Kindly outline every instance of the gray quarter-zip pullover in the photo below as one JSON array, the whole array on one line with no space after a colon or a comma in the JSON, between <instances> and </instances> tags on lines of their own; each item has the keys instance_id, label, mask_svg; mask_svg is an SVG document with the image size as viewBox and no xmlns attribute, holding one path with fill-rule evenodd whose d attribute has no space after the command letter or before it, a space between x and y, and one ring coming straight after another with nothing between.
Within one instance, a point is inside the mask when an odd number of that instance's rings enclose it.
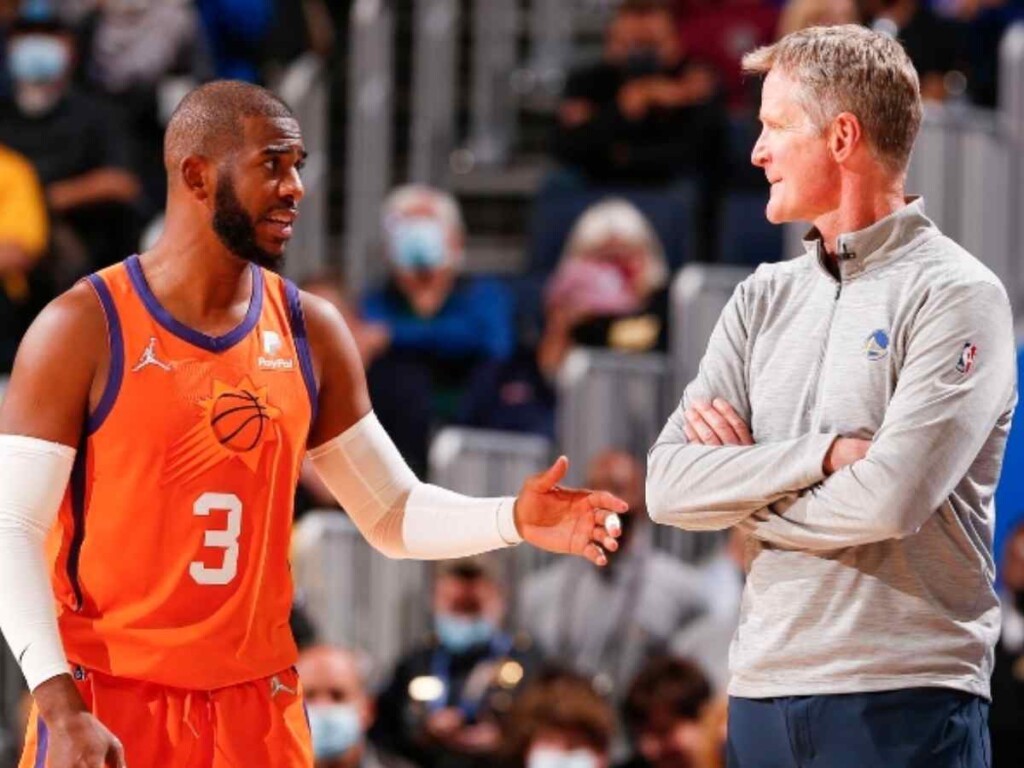
<instances>
[{"instance_id":1,"label":"gray quarter-zip pullover","mask_svg":"<svg viewBox=\"0 0 1024 768\"><path fill-rule=\"evenodd\" d=\"M1016 398L1016 361L1010 304L999 278L937 229L917 200L867 228L838 238L840 280L826 270L820 238L806 240L807 254L788 262L762 266L738 287L715 328L698 373L649 454L647 498L653 520L691 530L719 529L738 524L752 534L740 621L730 652L731 695L751 698L878 691L923 686L951 687L987 697L1000 612L993 586L993 499ZM702 446L686 442L683 412L694 398L724 397L751 426L755 446ZM873 439L866 457L826 478L821 464L837 435Z\"/></svg>"}]
</instances>

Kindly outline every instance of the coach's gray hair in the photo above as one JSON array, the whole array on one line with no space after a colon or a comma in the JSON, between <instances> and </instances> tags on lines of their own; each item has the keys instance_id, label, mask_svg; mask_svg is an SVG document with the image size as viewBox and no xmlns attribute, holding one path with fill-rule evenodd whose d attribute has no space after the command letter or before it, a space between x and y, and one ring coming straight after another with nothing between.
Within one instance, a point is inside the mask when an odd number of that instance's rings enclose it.
<instances>
[{"instance_id":1,"label":"coach's gray hair","mask_svg":"<svg viewBox=\"0 0 1024 768\"><path fill-rule=\"evenodd\" d=\"M868 142L879 159L895 172L904 172L909 162L912 147L920 126L923 111L917 72L901 44L891 37L856 25L841 25L828 27L813 27L791 33L772 45L745 54L742 62L745 73L764 75L776 67L801 85L800 102L816 126L823 131L841 112L849 112L858 118Z\"/></svg>"}]
</instances>

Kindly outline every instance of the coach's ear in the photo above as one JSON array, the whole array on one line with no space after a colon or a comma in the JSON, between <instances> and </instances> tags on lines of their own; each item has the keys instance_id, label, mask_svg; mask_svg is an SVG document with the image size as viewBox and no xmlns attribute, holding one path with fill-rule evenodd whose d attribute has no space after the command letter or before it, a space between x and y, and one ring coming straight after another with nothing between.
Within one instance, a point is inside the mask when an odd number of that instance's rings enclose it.
<instances>
[{"instance_id":1,"label":"coach's ear","mask_svg":"<svg viewBox=\"0 0 1024 768\"><path fill-rule=\"evenodd\" d=\"M190 155L182 160L179 169L182 182L184 186L197 200L204 201L210 197L209 162L204 158L197 155Z\"/></svg>"},{"instance_id":2,"label":"coach's ear","mask_svg":"<svg viewBox=\"0 0 1024 768\"><path fill-rule=\"evenodd\" d=\"M832 122L828 142L830 152L834 161L838 164L842 164L849 160L862 141L863 131L859 119L851 113L843 112L836 116Z\"/></svg>"}]
</instances>

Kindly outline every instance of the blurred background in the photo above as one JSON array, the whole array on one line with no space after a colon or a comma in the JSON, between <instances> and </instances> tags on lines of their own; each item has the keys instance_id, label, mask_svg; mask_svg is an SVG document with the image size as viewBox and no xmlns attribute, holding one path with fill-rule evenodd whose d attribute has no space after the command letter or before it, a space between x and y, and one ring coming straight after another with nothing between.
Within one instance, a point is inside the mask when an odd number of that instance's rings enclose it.
<instances>
[{"instance_id":1,"label":"blurred background","mask_svg":"<svg viewBox=\"0 0 1024 768\"><path fill-rule=\"evenodd\" d=\"M318 755L317 768L368 766L721 766L728 645L738 616L745 543L732 532L697 534L654 527L643 512L644 456L697 366L719 312L736 285L758 265L799 254L806 225L772 226L763 218L768 184L748 159L758 132L759 81L740 76L741 55L792 30L816 24L862 23L900 38L920 73L927 112L910 168L908 192L925 196L929 216L1002 278L1018 311L1024 298L1024 2L1017 0L46 0L0 0L0 395L22 333L43 304L82 276L146 248L160 233L165 183L161 157L162 128L185 92L210 78L240 78L271 87L296 110L309 154L305 199L284 272L342 309L363 357L377 414L411 466L433 482L476 495L508 495L559 452L571 457L571 481L612 490L633 503L623 550L606 571L525 548L440 565L390 561L371 550L311 472L298 490L293 555L297 592L293 619ZM1012 433L998 499L996 550L1004 608L991 718L996 768L1024 763L1024 428ZM7 656L0 666L0 766L15 765L25 714L21 675Z\"/></svg>"}]
</instances>

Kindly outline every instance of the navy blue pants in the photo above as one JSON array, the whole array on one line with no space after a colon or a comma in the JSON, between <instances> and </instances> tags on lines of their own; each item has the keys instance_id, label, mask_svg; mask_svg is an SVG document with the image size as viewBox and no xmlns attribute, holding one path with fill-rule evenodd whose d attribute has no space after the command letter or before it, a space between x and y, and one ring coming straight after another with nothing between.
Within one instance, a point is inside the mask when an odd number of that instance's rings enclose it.
<instances>
[{"instance_id":1,"label":"navy blue pants","mask_svg":"<svg viewBox=\"0 0 1024 768\"><path fill-rule=\"evenodd\" d=\"M991 750L988 725L989 703L979 697L950 689L916 688L888 692L857 694L786 697L767 699L729 698L727 768L991 768Z\"/></svg>"}]
</instances>

